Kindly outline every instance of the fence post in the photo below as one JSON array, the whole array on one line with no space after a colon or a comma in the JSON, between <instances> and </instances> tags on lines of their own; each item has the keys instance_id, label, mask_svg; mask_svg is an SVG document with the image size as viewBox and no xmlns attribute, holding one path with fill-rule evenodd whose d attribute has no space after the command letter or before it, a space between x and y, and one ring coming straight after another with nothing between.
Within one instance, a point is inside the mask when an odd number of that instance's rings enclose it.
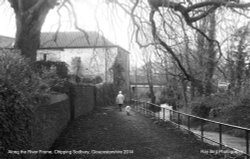
<instances>
[{"instance_id":1,"label":"fence post","mask_svg":"<svg viewBox=\"0 0 250 159\"><path fill-rule=\"evenodd\" d=\"M146 114L146 103L143 104L144 114Z\"/></svg>"},{"instance_id":2,"label":"fence post","mask_svg":"<svg viewBox=\"0 0 250 159\"><path fill-rule=\"evenodd\" d=\"M149 115L149 110L146 104L147 110L146 108L147 116Z\"/></svg>"},{"instance_id":3,"label":"fence post","mask_svg":"<svg viewBox=\"0 0 250 159\"><path fill-rule=\"evenodd\" d=\"M249 131L247 129L246 132L246 150L247 156L248 154L249 155ZM247 159L249 159L249 156L248 155L247 157Z\"/></svg>"},{"instance_id":4,"label":"fence post","mask_svg":"<svg viewBox=\"0 0 250 159\"><path fill-rule=\"evenodd\" d=\"M140 110L140 108L138 104L138 101L136 101L136 105L138 113Z\"/></svg>"},{"instance_id":5,"label":"fence post","mask_svg":"<svg viewBox=\"0 0 250 159\"><path fill-rule=\"evenodd\" d=\"M139 101L137 101L137 105L138 111L139 113L141 111L141 107Z\"/></svg>"},{"instance_id":6,"label":"fence post","mask_svg":"<svg viewBox=\"0 0 250 159\"><path fill-rule=\"evenodd\" d=\"M172 121L172 111L173 110L169 109L169 120Z\"/></svg>"},{"instance_id":7,"label":"fence post","mask_svg":"<svg viewBox=\"0 0 250 159\"><path fill-rule=\"evenodd\" d=\"M158 120L162 119L160 118L160 114L161 110L159 111L158 112Z\"/></svg>"},{"instance_id":8,"label":"fence post","mask_svg":"<svg viewBox=\"0 0 250 159\"><path fill-rule=\"evenodd\" d=\"M141 105L141 102L140 104L138 100L139 106L139 112L142 113L143 105Z\"/></svg>"},{"instance_id":9,"label":"fence post","mask_svg":"<svg viewBox=\"0 0 250 159\"><path fill-rule=\"evenodd\" d=\"M201 121L201 139L203 142L204 138L204 124L203 123L205 122Z\"/></svg>"},{"instance_id":10,"label":"fence post","mask_svg":"<svg viewBox=\"0 0 250 159\"><path fill-rule=\"evenodd\" d=\"M222 148L222 126L223 125L219 124L219 137L220 149Z\"/></svg>"},{"instance_id":11,"label":"fence post","mask_svg":"<svg viewBox=\"0 0 250 159\"><path fill-rule=\"evenodd\" d=\"M138 111L137 102L138 101L134 101L136 111Z\"/></svg>"},{"instance_id":12,"label":"fence post","mask_svg":"<svg viewBox=\"0 0 250 159\"><path fill-rule=\"evenodd\" d=\"M178 128L180 128L180 113L178 111L177 115L178 113Z\"/></svg>"},{"instance_id":13,"label":"fence post","mask_svg":"<svg viewBox=\"0 0 250 159\"><path fill-rule=\"evenodd\" d=\"M188 116L188 130L190 130L190 116Z\"/></svg>"},{"instance_id":14,"label":"fence post","mask_svg":"<svg viewBox=\"0 0 250 159\"><path fill-rule=\"evenodd\" d=\"M165 122L165 108L163 108L163 119Z\"/></svg>"}]
</instances>

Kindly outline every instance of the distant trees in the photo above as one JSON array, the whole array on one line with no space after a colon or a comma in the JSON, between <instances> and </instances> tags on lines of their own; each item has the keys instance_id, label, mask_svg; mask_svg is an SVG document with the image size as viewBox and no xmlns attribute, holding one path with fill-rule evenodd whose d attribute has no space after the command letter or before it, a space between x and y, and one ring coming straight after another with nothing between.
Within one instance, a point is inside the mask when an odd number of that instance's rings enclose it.
<instances>
[{"instance_id":1,"label":"distant trees","mask_svg":"<svg viewBox=\"0 0 250 159\"><path fill-rule=\"evenodd\" d=\"M109 0L107 1L117 5L122 9L130 16L134 26L134 38L140 47L154 46L158 53L166 54L170 65L176 67L174 76L178 77L187 88L189 84L194 95L209 96L213 91L214 73L219 71L217 69L220 58L224 55L220 45L220 39L216 38L216 18L222 15L220 11L228 9L226 15L232 13L244 16L250 6L250 2L243 2L232 0L199 0L191 1L181 0L177 1L169 0L151 0L145 1L141 0L129 1L116 0L118 1ZM17 28L15 47L21 50L22 54L32 60L36 60L36 51L39 47L40 41L40 31L47 14L49 10L57 6L59 10L64 7L76 17L76 14L71 0L34 0L24 1L8 0L15 12ZM242 70L244 70L243 62L244 56L244 50L241 46L244 42L244 36L238 36L243 38L237 50L237 62L235 64L236 73L235 81L231 84L236 83L238 92L242 86ZM188 84L183 83L184 81L188 81ZM77 20L73 19L76 25ZM222 69L220 72L224 72Z\"/></svg>"},{"instance_id":2,"label":"distant trees","mask_svg":"<svg viewBox=\"0 0 250 159\"><path fill-rule=\"evenodd\" d=\"M154 91L154 82L155 82L153 77L156 76L153 73L153 65L151 60L149 58L148 60L145 64L143 68L144 72L145 70L148 85L149 87L149 95L151 99L151 103L155 103L156 101L156 97Z\"/></svg>"},{"instance_id":3,"label":"distant trees","mask_svg":"<svg viewBox=\"0 0 250 159\"><path fill-rule=\"evenodd\" d=\"M123 90L124 85L126 81L124 75L123 76L125 69L120 63L116 62L114 62L112 68L111 68L113 72L113 83L115 90L115 92L117 92L121 90Z\"/></svg>"},{"instance_id":4,"label":"distant trees","mask_svg":"<svg viewBox=\"0 0 250 159\"><path fill-rule=\"evenodd\" d=\"M134 37L140 47L148 48L149 46L155 47L155 56L159 56L161 59L166 58L168 63L165 67L167 76L172 76L178 79L179 84L183 86L183 92L186 92L188 87L190 88L191 96L208 96L215 91L218 79L218 72L224 72L220 68L224 65L219 62L224 55L221 45L224 39L221 39L216 36L220 32L216 29L223 25L227 25L228 21L224 20L223 14L233 16L233 14L244 16L246 13L245 9L250 7L250 3L246 3L237 1L219 0L218 1L202 0L189 1L181 0L177 2L170 0L148 0L148 3L141 0L126 2L117 0L119 1L112 1L130 15L134 26ZM230 12L227 8L231 8ZM146 18L148 15L149 19ZM183 94L184 97L186 93Z\"/></svg>"},{"instance_id":5,"label":"distant trees","mask_svg":"<svg viewBox=\"0 0 250 159\"><path fill-rule=\"evenodd\" d=\"M227 62L226 67L228 71L228 75L230 84L230 89L233 93L238 94L241 92L242 88L247 86L247 81L249 85L250 84L248 79L249 79L249 53L250 31L249 22L248 24L236 30L234 34L232 36L230 42L230 47L227 53ZM245 88L248 89L249 87Z\"/></svg>"},{"instance_id":6,"label":"distant trees","mask_svg":"<svg viewBox=\"0 0 250 159\"><path fill-rule=\"evenodd\" d=\"M31 0L27 1L13 0L8 0L14 10L16 17L16 26L17 26L15 47L21 50L22 54L26 57L30 58L31 60L35 61L36 57L36 51L39 47L40 41L40 34L42 26L47 15L50 10L56 6L58 7L58 10L65 7L68 11L72 13L75 18L76 14L75 10L71 0ZM182 0L178 2L170 0L156 0L140 1L142 0L129 1L129 5L124 4L119 1L108 0L107 2L110 2L118 4L129 14L136 27L136 30L140 30L142 22L146 20L143 17L141 20L135 14L138 10L139 6L146 6L147 12L143 12L143 16L146 14L150 15L151 19L151 25L154 26L154 15L157 11L160 15L167 10L173 12L169 14L177 14L183 18L189 26L194 27L192 24L204 18L221 7L225 7L233 9L246 9L250 7L250 3L241 3L238 1L232 0L228 0L208 1L210 0L200 1L198 0L194 2ZM155 27L152 28L153 37L175 58L175 55L173 51L156 33ZM188 79L191 79L185 71L180 64L178 64L181 69ZM138 38L140 33L136 31L136 40L139 44ZM74 19L76 26L78 20Z\"/></svg>"}]
</instances>

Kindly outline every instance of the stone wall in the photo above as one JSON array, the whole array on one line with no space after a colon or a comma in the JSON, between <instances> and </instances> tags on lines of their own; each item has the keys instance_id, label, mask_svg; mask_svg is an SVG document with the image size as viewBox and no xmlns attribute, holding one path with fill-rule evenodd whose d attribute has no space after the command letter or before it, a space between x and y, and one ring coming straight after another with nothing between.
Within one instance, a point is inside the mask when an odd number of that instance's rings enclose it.
<instances>
[{"instance_id":1,"label":"stone wall","mask_svg":"<svg viewBox=\"0 0 250 159\"><path fill-rule=\"evenodd\" d=\"M89 85L77 85L75 86L74 87L75 93L74 106L75 118L79 117L81 115L85 115L91 112L94 108L93 106L95 105L96 99L95 86Z\"/></svg>"},{"instance_id":2,"label":"stone wall","mask_svg":"<svg viewBox=\"0 0 250 159\"><path fill-rule=\"evenodd\" d=\"M95 103L95 86L85 85L74 85L74 92L75 92L73 105L71 105L69 98L62 98L62 100L57 102L52 104L42 105L37 108L34 113L33 126L32 124L31 150L37 151L41 150L45 151L49 149L62 132L64 128L66 128L69 122L72 117L72 109L73 111L74 119L82 115L85 115L89 113L94 109ZM39 159L43 156L40 154L33 154L25 156L30 159Z\"/></svg>"},{"instance_id":3,"label":"stone wall","mask_svg":"<svg viewBox=\"0 0 250 159\"><path fill-rule=\"evenodd\" d=\"M52 145L56 139L67 125L70 120L70 109L69 100L67 99L62 101L48 105L44 105L40 106L36 109L34 113L34 117L32 135L32 143L31 141L32 150L48 150ZM42 155L33 155L30 157L35 158L40 158L38 157Z\"/></svg>"}]
</instances>

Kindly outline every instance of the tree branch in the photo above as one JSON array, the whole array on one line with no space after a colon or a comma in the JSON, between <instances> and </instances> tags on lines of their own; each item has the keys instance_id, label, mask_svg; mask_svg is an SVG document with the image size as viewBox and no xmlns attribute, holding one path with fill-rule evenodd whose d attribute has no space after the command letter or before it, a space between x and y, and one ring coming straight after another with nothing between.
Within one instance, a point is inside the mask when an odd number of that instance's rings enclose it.
<instances>
[{"instance_id":1,"label":"tree branch","mask_svg":"<svg viewBox=\"0 0 250 159\"><path fill-rule=\"evenodd\" d=\"M172 49L157 35L157 31L156 26L154 19L154 14L156 10L152 8L151 12L150 13L150 19L149 17L152 27L152 32L154 39L155 39L169 52L173 58L177 63L177 64L183 73L185 75L186 79L190 81L192 79L190 75L187 72L184 67L181 63L180 61Z\"/></svg>"},{"instance_id":2,"label":"tree branch","mask_svg":"<svg viewBox=\"0 0 250 159\"><path fill-rule=\"evenodd\" d=\"M78 22L77 15L75 11L74 5L72 4L70 0L67 0L67 3L70 5L72 13L73 13L74 20L74 24L75 28L83 33L84 33L86 40L90 46L90 44L89 37L86 31L79 27Z\"/></svg>"},{"instance_id":3,"label":"tree branch","mask_svg":"<svg viewBox=\"0 0 250 159\"><path fill-rule=\"evenodd\" d=\"M205 1L193 4L188 7L183 6L182 3L180 3L168 0L148 0L149 5L153 8L158 9L156 8L163 7L173 9L176 11L179 11L184 17L187 23L192 23L197 21L206 16L217 8L223 6L229 8L245 9L250 8L250 3L237 3L233 0L215 0ZM191 17L189 16L189 12L191 12L195 10L201 8L208 7L211 6L211 8L200 15L195 17Z\"/></svg>"}]
</instances>

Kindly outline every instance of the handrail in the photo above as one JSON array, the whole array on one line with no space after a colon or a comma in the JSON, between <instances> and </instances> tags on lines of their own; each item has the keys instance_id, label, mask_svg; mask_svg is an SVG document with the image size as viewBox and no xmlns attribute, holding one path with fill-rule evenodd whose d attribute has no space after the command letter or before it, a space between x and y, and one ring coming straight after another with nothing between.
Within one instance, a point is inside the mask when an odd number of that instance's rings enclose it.
<instances>
[{"instance_id":1,"label":"handrail","mask_svg":"<svg viewBox=\"0 0 250 159\"><path fill-rule=\"evenodd\" d=\"M212 120L211 120L204 118L189 114L188 114L174 110L168 108L164 108L164 109L171 110L173 112L178 113L183 115L188 116L199 119L204 121L211 122L217 124L222 124L220 125L236 128L238 129L250 131L250 129L248 128L243 127L229 124L225 123ZM145 102L151 105L162 108L162 107L156 104L151 103L146 101L141 101L132 99L132 101Z\"/></svg>"},{"instance_id":2,"label":"handrail","mask_svg":"<svg viewBox=\"0 0 250 159\"><path fill-rule=\"evenodd\" d=\"M142 108L141 106L140 109L143 109L146 114L148 114L148 110L151 114L153 112L145 108L145 104L148 104L158 107L161 107L159 108L163 109L163 118L165 121L165 110L168 110L170 113L170 119L169 121L179 126L177 127L179 128L184 127L180 125L180 115L183 115L188 117L188 127L183 129L192 132L190 129L190 119L191 117L194 118L201 120L201 135L195 133L195 135L196 135L200 136L202 141L203 141L204 138L209 140L220 145L220 147L224 146L242 153L242 154L246 155L248 159L250 158L249 149L249 137L250 129L239 126L229 124L216 121L207 119L193 115L188 114L184 113L174 110L168 108L162 107L156 104L151 103L147 101L145 101L132 99L130 100L137 103L142 103L144 104ZM222 143L222 126L230 127L233 128L243 130L245 131L246 147L246 152L243 152L234 148L228 146ZM207 122L218 124L219 128L219 143L215 141L204 136L204 130L203 125L204 127L204 121ZM173 113L177 113L178 120L177 123L173 121L171 121L171 114ZM158 118L160 118L160 114L158 114Z\"/></svg>"}]
</instances>

